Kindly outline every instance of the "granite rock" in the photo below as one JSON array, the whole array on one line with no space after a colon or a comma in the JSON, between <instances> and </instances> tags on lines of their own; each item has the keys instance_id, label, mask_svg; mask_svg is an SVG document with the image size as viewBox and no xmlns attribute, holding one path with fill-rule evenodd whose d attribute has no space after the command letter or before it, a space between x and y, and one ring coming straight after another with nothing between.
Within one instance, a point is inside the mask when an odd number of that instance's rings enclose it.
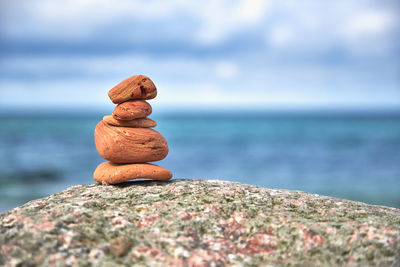
<instances>
[{"instance_id":1,"label":"granite rock","mask_svg":"<svg viewBox=\"0 0 400 267\"><path fill-rule=\"evenodd\" d=\"M0 266L29 266L33 265L56 266L216 266L233 265L237 266L294 265L310 266L329 265L374 266L400 266L400 209L377 206L296 191L270 189L236 183L211 180L173 180L168 182L148 181L125 183L116 186L92 185L78 185L45 198L32 201L0 215Z\"/></svg>"}]
</instances>

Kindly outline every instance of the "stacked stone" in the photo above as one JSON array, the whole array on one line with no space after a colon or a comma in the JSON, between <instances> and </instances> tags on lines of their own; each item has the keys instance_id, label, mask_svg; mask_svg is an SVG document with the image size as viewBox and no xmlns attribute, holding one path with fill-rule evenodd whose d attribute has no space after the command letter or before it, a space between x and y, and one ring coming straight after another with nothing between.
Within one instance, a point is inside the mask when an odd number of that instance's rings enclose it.
<instances>
[{"instance_id":1,"label":"stacked stone","mask_svg":"<svg viewBox=\"0 0 400 267\"><path fill-rule=\"evenodd\" d=\"M97 124L95 131L95 143L98 153L105 159L109 161L101 164L97 167L94 173L94 180L104 184L115 184L130 180L141 179L168 180L172 178L172 173L168 170L162 167L148 163L161 160L165 158L169 151L168 145L164 137L158 132L150 128L157 126L155 121L147 117L152 113L152 107L146 100L155 98L157 94L157 90L151 79L143 75L135 75L123 81L110 90L108 94L112 102L117 105L113 111L112 115L104 116L102 121Z\"/></svg>"}]
</instances>

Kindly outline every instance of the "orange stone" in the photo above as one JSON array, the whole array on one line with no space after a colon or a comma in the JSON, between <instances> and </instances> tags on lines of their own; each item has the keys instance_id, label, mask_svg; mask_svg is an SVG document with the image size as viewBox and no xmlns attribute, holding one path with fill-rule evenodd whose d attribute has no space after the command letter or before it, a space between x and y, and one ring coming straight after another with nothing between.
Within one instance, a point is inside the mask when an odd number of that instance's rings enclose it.
<instances>
[{"instance_id":1,"label":"orange stone","mask_svg":"<svg viewBox=\"0 0 400 267\"><path fill-rule=\"evenodd\" d=\"M127 127L142 128L148 128L157 126L157 123L153 120L149 118L143 118L126 121L124 120L118 120L109 115L103 117L103 122L104 120L107 124L115 126Z\"/></svg>"},{"instance_id":2,"label":"orange stone","mask_svg":"<svg viewBox=\"0 0 400 267\"><path fill-rule=\"evenodd\" d=\"M109 125L104 121L100 121L97 125L95 131L95 143L98 153L105 159L115 163L139 163L157 161L164 159L168 155L169 150L167 142L163 136L158 132L152 129L146 128L141 128L121 127Z\"/></svg>"},{"instance_id":3,"label":"orange stone","mask_svg":"<svg viewBox=\"0 0 400 267\"><path fill-rule=\"evenodd\" d=\"M150 104L144 100L130 100L128 101L127 101L117 105L114 110L112 114L115 119L120 120L131 120L140 118L144 118L151 114L152 112L152 108Z\"/></svg>"},{"instance_id":4,"label":"orange stone","mask_svg":"<svg viewBox=\"0 0 400 267\"><path fill-rule=\"evenodd\" d=\"M156 87L150 78L146 76L142 75L136 75L126 79L118 84L109 91L108 94L113 103L117 104L133 99L152 99L156 97L157 91Z\"/></svg>"},{"instance_id":5,"label":"orange stone","mask_svg":"<svg viewBox=\"0 0 400 267\"><path fill-rule=\"evenodd\" d=\"M152 164L147 163L127 164L117 164L109 162L105 162L97 166L93 176L94 180L100 183L107 184L115 184L120 183L131 180L140 179L150 179L163 181L168 180L172 178L172 173L168 170L162 167Z\"/></svg>"}]
</instances>

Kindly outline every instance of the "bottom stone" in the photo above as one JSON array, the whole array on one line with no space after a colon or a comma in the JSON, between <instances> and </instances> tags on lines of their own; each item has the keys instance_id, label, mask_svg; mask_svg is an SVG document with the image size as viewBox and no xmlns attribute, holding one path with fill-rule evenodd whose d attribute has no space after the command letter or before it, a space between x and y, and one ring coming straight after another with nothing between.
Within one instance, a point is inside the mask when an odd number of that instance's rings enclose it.
<instances>
[{"instance_id":1,"label":"bottom stone","mask_svg":"<svg viewBox=\"0 0 400 267\"><path fill-rule=\"evenodd\" d=\"M150 179L163 181L168 180L172 178L172 173L168 170L162 167L152 164L146 163L124 164L118 164L110 162L105 162L97 166L93 176L94 180L100 183L107 184L115 184L120 183L131 180L138 179Z\"/></svg>"}]
</instances>

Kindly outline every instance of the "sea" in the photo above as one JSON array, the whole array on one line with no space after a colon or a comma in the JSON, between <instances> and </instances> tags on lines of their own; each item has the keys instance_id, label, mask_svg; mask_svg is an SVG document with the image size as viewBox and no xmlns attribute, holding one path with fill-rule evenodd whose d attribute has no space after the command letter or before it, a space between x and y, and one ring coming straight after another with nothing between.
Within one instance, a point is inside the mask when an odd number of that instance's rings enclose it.
<instances>
[{"instance_id":1,"label":"sea","mask_svg":"<svg viewBox=\"0 0 400 267\"><path fill-rule=\"evenodd\" d=\"M218 112L179 112L162 112L149 116L159 124L156 128L168 141L170 151L167 157L157 164L172 170L175 179L214 179L232 181L271 188L298 190L369 203L400 208L400 112L247 112L240 111ZM105 161L97 154L94 142L94 128L106 113L73 111L75 112L16 112L0 113L0 212L7 211L34 199L44 197L74 185L94 183L92 176L97 165Z\"/></svg>"}]
</instances>

